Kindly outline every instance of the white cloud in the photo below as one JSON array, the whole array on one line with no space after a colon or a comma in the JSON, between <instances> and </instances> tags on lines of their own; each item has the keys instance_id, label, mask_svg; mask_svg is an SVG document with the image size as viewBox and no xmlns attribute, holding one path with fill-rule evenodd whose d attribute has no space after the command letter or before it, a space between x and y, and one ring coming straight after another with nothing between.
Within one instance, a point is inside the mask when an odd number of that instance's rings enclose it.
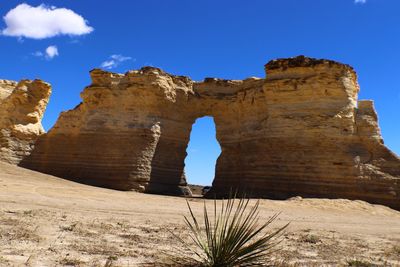
<instances>
[{"instance_id":1,"label":"white cloud","mask_svg":"<svg viewBox=\"0 0 400 267\"><path fill-rule=\"evenodd\" d=\"M55 45L47 47L45 51L46 55L46 58L50 59L54 58L54 57L59 55L57 46L53 46Z\"/></svg>"},{"instance_id":2,"label":"white cloud","mask_svg":"<svg viewBox=\"0 0 400 267\"><path fill-rule=\"evenodd\" d=\"M58 49L57 46L53 45L52 45L48 47L47 47L44 52L40 51L36 51L31 55L38 57L43 57L49 60L50 60L59 55Z\"/></svg>"},{"instance_id":3,"label":"white cloud","mask_svg":"<svg viewBox=\"0 0 400 267\"><path fill-rule=\"evenodd\" d=\"M119 55L111 55L108 60L104 61L100 66L103 68L110 69L114 68L118 66L123 62L125 61L132 60L132 59L133 58L124 56L117 54Z\"/></svg>"},{"instance_id":4,"label":"white cloud","mask_svg":"<svg viewBox=\"0 0 400 267\"><path fill-rule=\"evenodd\" d=\"M23 3L10 10L3 18L6 25L5 29L1 30L1 34L8 36L10 36L22 38L22 37L36 39L41 39L53 37L59 35L81 35L88 34L93 31L93 28L87 25L87 21L83 17L71 10L64 8L57 8L53 6L49 7L43 4L36 7Z\"/></svg>"},{"instance_id":5,"label":"white cloud","mask_svg":"<svg viewBox=\"0 0 400 267\"><path fill-rule=\"evenodd\" d=\"M365 4L367 0L354 0L354 3L359 4Z\"/></svg>"}]
</instances>

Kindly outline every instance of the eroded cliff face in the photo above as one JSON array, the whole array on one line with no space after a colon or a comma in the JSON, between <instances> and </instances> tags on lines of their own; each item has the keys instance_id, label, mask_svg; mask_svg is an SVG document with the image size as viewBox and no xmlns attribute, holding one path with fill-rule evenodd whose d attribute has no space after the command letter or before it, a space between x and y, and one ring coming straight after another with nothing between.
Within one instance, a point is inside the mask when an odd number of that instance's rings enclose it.
<instances>
[{"instance_id":1,"label":"eroded cliff face","mask_svg":"<svg viewBox=\"0 0 400 267\"><path fill-rule=\"evenodd\" d=\"M359 89L355 72L351 67L331 61L300 57L273 61L266 65L266 78L263 82L262 89L250 91L255 95L246 94L241 98L238 93L236 101L237 105L236 116L226 116L232 121L226 125L234 125L223 134L218 133L223 153L218 160L216 175L210 194L228 192L231 186L246 190L254 196L284 199L291 196L360 199L375 203L385 204L400 209L400 159L384 146L372 101L358 101L357 96ZM216 118L217 132L219 114L215 114ZM231 162L236 168L232 166L226 167ZM227 134L236 131L234 135Z\"/></svg>"},{"instance_id":2,"label":"eroded cliff face","mask_svg":"<svg viewBox=\"0 0 400 267\"><path fill-rule=\"evenodd\" d=\"M193 82L185 77L172 76L156 68L144 68L139 71L131 71L123 75L97 70L91 72L92 84L86 88L81 95L83 102L73 110L61 114L55 126L43 137L39 139L35 153L21 164L26 167L77 181L116 189L146 191L158 193L181 194L186 191L186 183L183 173L184 161L191 125L194 120L193 114L186 112L189 96L194 94L192 87Z\"/></svg>"},{"instance_id":3,"label":"eroded cliff face","mask_svg":"<svg viewBox=\"0 0 400 267\"><path fill-rule=\"evenodd\" d=\"M51 88L49 84L39 80L29 81L31 80L23 80L19 82L0 80L0 160L10 163L15 164L19 163L25 157L30 154L38 137L44 133L41 121L51 93Z\"/></svg>"},{"instance_id":4,"label":"eroded cliff face","mask_svg":"<svg viewBox=\"0 0 400 267\"><path fill-rule=\"evenodd\" d=\"M171 194L183 194L187 192L184 174L184 163L191 127L197 118L208 115L214 118L222 152L217 162L215 179L209 195L225 196L232 188L259 197L285 198L296 196L360 199L400 209L400 159L384 146L377 121L377 116L371 101L357 101L359 88L355 71L349 66L327 60L317 60L301 56L296 58L274 60L266 65L266 79L250 78L242 81L234 80L206 79L202 82L194 82L186 77L170 75L159 69L146 67L123 75L97 70L91 71L92 83L82 93L83 102L73 110L62 113L54 128L47 134L40 138L32 155L24 160L22 165L33 169L82 182L118 189Z\"/></svg>"}]
</instances>

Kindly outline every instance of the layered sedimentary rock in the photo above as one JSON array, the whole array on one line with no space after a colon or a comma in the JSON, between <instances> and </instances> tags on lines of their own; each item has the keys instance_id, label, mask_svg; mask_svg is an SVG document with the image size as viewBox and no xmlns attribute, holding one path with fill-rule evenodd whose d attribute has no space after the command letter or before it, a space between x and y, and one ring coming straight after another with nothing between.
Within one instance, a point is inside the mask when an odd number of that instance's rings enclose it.
<instances>
[{"instance_id":1,"label":"layered sedimentary rock","mask_svg":"<svg viewBox=\"0 0 400 267\"><path fill-rule=\"evenodd\" d=\"M0 160L10 163L15 164L19 163L25 157L30 154L38 137L44 133L41 121L51 93L51 88L49 84L39 80L29 81L31 80L23 80L19 82L4 80L0 80Z\"/></svg>"},{"instance_id":2,"label":"layered sedimentary rock","mask_svg":"<svg viewBox=\"0 0 400 267\"><path fill-rule=\"evenodd\" d=\"M316 60L300 57L298 58L272 61L265 66L267 75L258 97L248 97L248 92L243 104L233 113L240 114L236 121L236 125L227 130L225 135L219 137L221 144L225 149L218 160L217 172L211 193L227 192L231 184L248 190L252 195L282 199L292 196L362 199L375 203L382 203L400 209L400 159L384 146L377 122L377 117L371 101L356 101L359 88L354 70L349 66L326 60ZM264 110L258 108L251 110L258 101ZM228 168L224 168L230 162L237 162ZM238 132L233 136L227 132Z\"/></svg>"},{"instance_id":3,"label":"layered sedimentary rock","mask_svg":"<svg viewBox=\"0 0 400 267\"><path fill-rule=\"evenodd\" d=\"M371 101L357 101L359 88L355 71L349 66L327 60L317 60L301 56L296 58L273 60L266 65L266 79L250 78L242 81L207 78L202 82L194 82L186 77L170 75L159 69L146 67L123 75L97 70L91 71L92 83L82 93L83 102L73 110L63 113L51 131L40 138L32 155L24 160L22 165L33 169L82 182L118 189L171 194L185 194L184 161L191 128L196 119L203 116L213 116L216 124L217 136L222 152L217 162L215 179L209 195L225 196L232 188L258 197L287 198L293 196L360 199L400 209L400 159L384 146L377 121L377 116Z\"/></svg>"},{"instance_id":4,"label":"layered sedimentary rock","mask_svg":"<svg viewBox=\"0 0 400 267\"><path fill-rule=\"evenodd\" d=\"M128 190L148 191L157 193L182 194L187 190L185 179L183 174L185 151L189 139L190 129L194 119L193 114L184 112L184 106L188 104L189 95L194 95L192 87L193 82L187 78L172 76L158 69L150 68L145 68L139 71L131 71L123 75L97 70L91 72L92 84L85 89L81 95L83 102L73 110L61 114L56 124L44 137L39 139L35 153L23 162L23 166L47 173L81 182L117 189Z\"/></svg>"}]
</instances>

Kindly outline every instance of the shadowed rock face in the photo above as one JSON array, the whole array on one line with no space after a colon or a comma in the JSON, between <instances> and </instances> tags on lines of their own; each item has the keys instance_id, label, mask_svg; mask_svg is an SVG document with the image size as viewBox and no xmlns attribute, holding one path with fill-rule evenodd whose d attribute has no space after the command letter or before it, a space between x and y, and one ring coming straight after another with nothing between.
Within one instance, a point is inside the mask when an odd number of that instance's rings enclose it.
<instances>
[{"instance_id":1,"label":"shadowed rock face","mask_svg":"<svg viewBox=\"0 0 400 267\"><path fill-rule=\"evenodd\" d=\"M50 85L42 81L38 80L31 81L27 80L23 80L18 83L13 81L0 80L0 160L13 164L17 164L25 157L30 154L37 139L44 132L41 121L51 93L51 89Z\"/></svg>"},{"instance_id":2,"label":"shadowed rock face","mask_svg":"<svg viewBox=\"0 0 400 267\"><path fill-rule=\"evenodd\" d=\"M225 196L232 188L247 192L253 196L282 199L295 196L360 199L400 209L400 159L384 146L372 101L356 101L359 88L354 70L349 66L332 61L301 57L275 60L266 65L266 79L250 78L242 81L206 78L203 82L194 82L186 77L170 75L159 69L147 67L121 75L96 69L91 72L92 82L81 94L83 102L73 110L62 113L55 126L45 135L40 138L33 153L22 162L22 166L82 182L116 189L169 194L184 194L187 189L184 173L184 161L192 124L197 118L208 115L214 118L222 152L217 162L215 179L209 195Z\"/></svg>"}]
</instances>

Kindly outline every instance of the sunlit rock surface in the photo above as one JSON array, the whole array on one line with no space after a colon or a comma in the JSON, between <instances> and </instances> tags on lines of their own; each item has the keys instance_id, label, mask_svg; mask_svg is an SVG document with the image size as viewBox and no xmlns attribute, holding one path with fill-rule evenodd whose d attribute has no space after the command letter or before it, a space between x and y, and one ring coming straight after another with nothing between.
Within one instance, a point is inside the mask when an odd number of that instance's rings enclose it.
<instances>
[{"instance_id":1,"label":"sunlit rock surface","mask_svg":"<svg viewBox=\"0 0 400 267\"><path fill-rule=\"evenodd\" d=\"M327 60L318 60L301 56L294 58L274 60L265 65L266 79L252 78L244 80L224 80L208 78L201 82L195 82L186 77L170 75L159 69L147 67L121 75L96 69L91 72L92 83L81 94L83 102L73 110L62 113L55 126L45 135L40 138L33 153L21 163L25 167L77 181L116 189L169 194L188 194L184 172L184 161L192 125L197 118L204 116L213 116L216 124L217 136L222 152L217 161L215 180L208 196L226 196L231 189L248 192L251 196L282 199L295 196L360 199L400 209L400 159L384 146L372 101L357 101L359 88L356 74L350 66Z\"/></svg>"},{"instance_id":2,"label":"sunlit rock surface","mask_svg":"<svg viewBox=\"0 0 400 267\"><path fill-rule=\"evenodd\" d=\"M41 121L50 96L51 90L50 85L40 80L23 80L19 82L4 80L0 80L0 160L10 163L15 164L19 163L23 158L30 154L38 137L44 133Z\"/></svg>"}]
</instances>

